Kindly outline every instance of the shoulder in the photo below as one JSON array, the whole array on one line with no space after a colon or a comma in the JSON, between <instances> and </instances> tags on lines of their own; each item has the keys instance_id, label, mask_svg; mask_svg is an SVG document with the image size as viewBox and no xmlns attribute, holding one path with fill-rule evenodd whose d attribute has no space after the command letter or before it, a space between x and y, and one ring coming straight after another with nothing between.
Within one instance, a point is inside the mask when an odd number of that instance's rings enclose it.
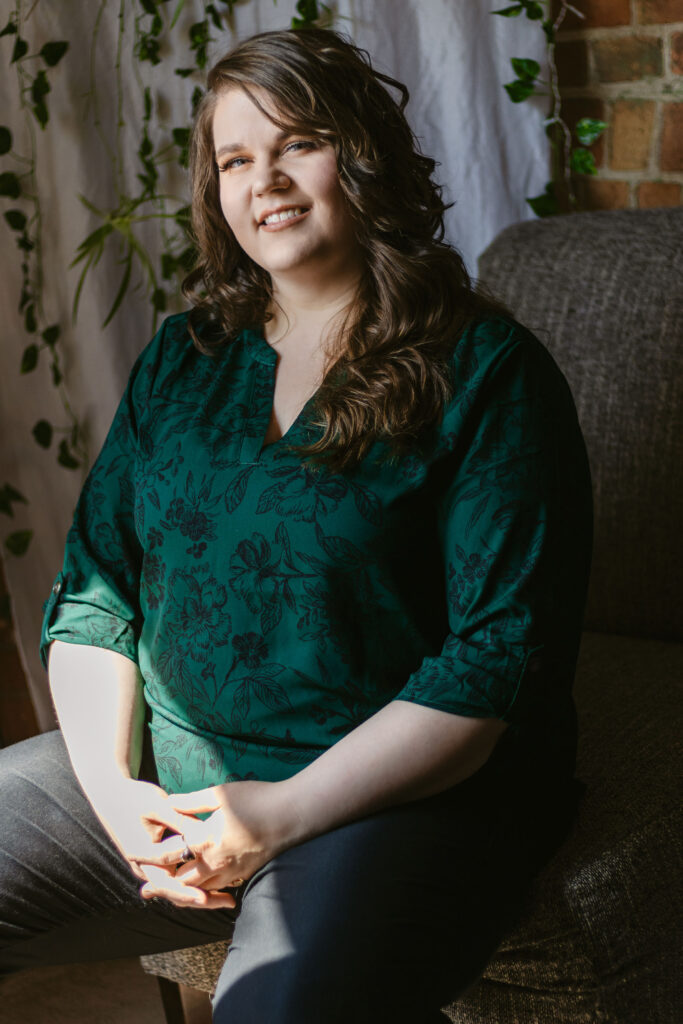
<instances>
[{"instance_id":1,"label":"shoulder","mask_svg":"<svg viewBox=\"0 0 683 1024\"><path fill-rule=\"evenodd\" d=\"M130 383L136 395L141 398L149 397L159 384L170 376L183 376L193 371L196 365L207 358L200 353L189 330L190 311L186 311L166 317L152 339L141 352L132 370Z\"/></svg>"},{"instance_id":2,"label":"shoulder","mask_svg":"<svg viewBox=\"0 0 683 1024\"><path fill-rule=\"evenodd\" d=\"M577 421L575 405L566 379L548 349L533 332L510 317L496 316L470 322L453 347L450 364L452 390L440 426L441 444L447 439L449 448L456 438L472 437L484 432L517 437L519 443L539 443L559 434L576 433Z\"/></svg>"},{"instance_id":3,"label":"shoulder","mask_svg":"<svg viewBox=\"0 0 683 1024\"><path fill-rule=\"evenodd\" d=\"M549 350L531 330L510 317L500 315L473 320L465 329L454 345L450 364L454 399L464 389L478 393L505 396L532 397L556 399L561 396L571 399L569 388L565 377Z\"/></svg>"}]
</instances>

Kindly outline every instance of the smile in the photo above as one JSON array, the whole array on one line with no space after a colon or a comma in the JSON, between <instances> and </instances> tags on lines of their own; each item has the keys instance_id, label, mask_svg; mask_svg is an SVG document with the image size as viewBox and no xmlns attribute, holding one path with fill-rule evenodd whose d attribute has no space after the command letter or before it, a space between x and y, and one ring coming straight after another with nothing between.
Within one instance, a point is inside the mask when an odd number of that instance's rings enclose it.
<instances>
[{"instance_id":1,"label":"smile","mask_svg":"<svg viewBox=\"0 0 683 1024\"><path fill-rule=\"evenodd\" d=\"M299 219L304 216L309 212L307 208L301 207L294 207L287 209L274 212L268 215L261 221L259 226L265 228L277 228L290 222Z\"/></svg>"}]
</instances>

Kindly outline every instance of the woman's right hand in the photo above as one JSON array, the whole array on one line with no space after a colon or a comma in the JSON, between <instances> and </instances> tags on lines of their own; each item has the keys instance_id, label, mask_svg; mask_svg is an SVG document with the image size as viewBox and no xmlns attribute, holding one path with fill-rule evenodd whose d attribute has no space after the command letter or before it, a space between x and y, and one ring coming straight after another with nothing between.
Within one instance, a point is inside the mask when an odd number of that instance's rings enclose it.
<instances>
[{"instance_id":1,"label":"woman's right hand","mask_svg":"<svg viewBox=\"0 0 683 1024\"><path fill-rule=\"evenodd\" d=\"M123 778L107 786L106 793L99 794L93 803L96 814L136 877L145 882L151 881L148 871L174 876L178 855L187 847L182 832L186 817L175 811L163 789L151 783L132 779ZM142 868L137 860L146 853L154 860L166 854L173 863L167 867ZM164 840L163 835L168 831L173 833Z\"/></svg>"}]
</instances>

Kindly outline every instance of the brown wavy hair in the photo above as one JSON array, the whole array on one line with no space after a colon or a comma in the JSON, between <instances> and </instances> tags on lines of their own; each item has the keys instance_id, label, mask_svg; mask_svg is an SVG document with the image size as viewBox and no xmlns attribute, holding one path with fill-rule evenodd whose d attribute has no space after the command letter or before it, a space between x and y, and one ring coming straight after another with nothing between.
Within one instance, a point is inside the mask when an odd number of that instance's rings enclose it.
<instances>
[{"instance_id":1,"label":"brown wavy hair","mask_svg":"<svg viewBox=\"0 0 683 1024\"><path fill-rule=\"evenodd\" d=\"M365 260L365 269L354 304L344 323L334 361L327 370L312 407L319 437L299 450L313 462L325 462L338 471L356 463L377 439L388 440L394 454L404 452L426 426L438 420L454 386L448 362L456 341L471 319L504 310L491 299L474 289L459 253L443 241L445 205L440 186L432 180L436 161L422 154L403 113L409 97L407 87L374 69L367 54L333 31L317 29L263 33L247 39L216 63L208 74L207 91L198 110L191 143L192 223L199 255L197 265L184 281L183 292L192 302L190 329L197 348L209 353L247 328L267 322L272 296L270 276L239 247L221 212L212 125L217 96L232 88L242 88L259 105L251 90L264 90L272 100L278 116L264 111L278 127L322 139L335 147L340 182Z\"/></svg>"}]
</instances>

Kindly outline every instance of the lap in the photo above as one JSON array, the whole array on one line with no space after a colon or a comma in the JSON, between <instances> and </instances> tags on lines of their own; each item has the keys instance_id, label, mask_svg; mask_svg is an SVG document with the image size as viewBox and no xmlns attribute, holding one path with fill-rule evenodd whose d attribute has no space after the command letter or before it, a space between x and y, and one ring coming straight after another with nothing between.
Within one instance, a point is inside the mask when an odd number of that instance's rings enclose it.
<instances>
[{"instance_id":1,"label":"lap","mask_svg":"<svg viewBox=\"0 0 683 1024\"><path fill-rule=\"evenodd\" d=\"M475 979L493 951L524 889L526 876L519 835L495 810L461 787L433 798L393 808L338 829L284 853L260 870L241 892L236 921L234 911L179 910L162 901L143 902L138 893L139 883L104 831L75 779L60 733L50 733L0 751L0 973L45 964L95 960L157 952L233 937L215 998L215 1020L233 1024L338 1021L424 1021Z\"/></svg>"},{"instance_id":2,"label":"lap","mask_svg":"<svg viewBox=\"0 0 683 1024\"><path fill-rule=\"evenodd\" d=\"M229 952L214 998L215 1021L254 1024L267 1020L273 1024L353 1021L362 1024L388 1018L397 1024L440 1019L437 1008L451 1001L478 977L524 897L526 875L522 851L514 848L516 833L487 808L454 792L394 808L336 830L284 853L257 873L246 888Z\"/></svg>"}]
</instances>

